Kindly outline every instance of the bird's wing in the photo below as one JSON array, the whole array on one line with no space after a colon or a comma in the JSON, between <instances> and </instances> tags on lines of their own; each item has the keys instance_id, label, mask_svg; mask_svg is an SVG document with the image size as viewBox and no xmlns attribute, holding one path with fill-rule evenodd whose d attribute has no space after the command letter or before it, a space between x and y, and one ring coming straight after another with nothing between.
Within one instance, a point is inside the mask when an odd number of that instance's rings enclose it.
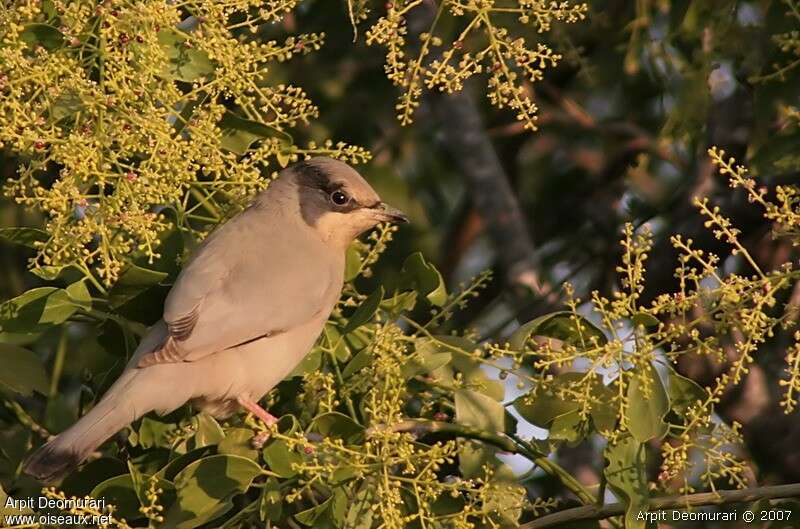
<instances>
[{"instance_id":1,"label":"bird's wing","mask_svg":"<svg viewBox=\"0 0 800 529\"><path fill-rule=\"evenodd\" d=\"M139 367L166 362L193 361L212 353L285 331L310 320L322 311L340 279L336 273L337 263L317 244L302 233L248 219L249 210L220 227L198 250L193 258L182 271L166 300L164 316L169 332L163 344L139 360Z\"/></svg>"}]
</instances>

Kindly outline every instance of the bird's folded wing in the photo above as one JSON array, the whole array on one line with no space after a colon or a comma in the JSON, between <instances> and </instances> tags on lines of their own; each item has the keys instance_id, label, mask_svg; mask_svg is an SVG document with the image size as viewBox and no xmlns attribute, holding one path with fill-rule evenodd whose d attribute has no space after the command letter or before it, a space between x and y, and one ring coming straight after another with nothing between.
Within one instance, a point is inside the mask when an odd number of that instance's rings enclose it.
<instances>
[{"instance_id":1,"label":"bird's folded wing","mask_svg":"<svg viewBox=\"0 0 800 529\"><path fill-rule=\"evenodd\" d=\"M161 346L140 358L139 367L168 362L193 361L213 353L263 337L289 330L310 320L318 314L332 283L331 275L321 256L308 255L289 233L275 238L268 248L257 242L270 235L263 229L257 231L236 218L225 224L208 239L182 271L165 303L164 319L170 332Z\"/></svg>"}]
</instances>

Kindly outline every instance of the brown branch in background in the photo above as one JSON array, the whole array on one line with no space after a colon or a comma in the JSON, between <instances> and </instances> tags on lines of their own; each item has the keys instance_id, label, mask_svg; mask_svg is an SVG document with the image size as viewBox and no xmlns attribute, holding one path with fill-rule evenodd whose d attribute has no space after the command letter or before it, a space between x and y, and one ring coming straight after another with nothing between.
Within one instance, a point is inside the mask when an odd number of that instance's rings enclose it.
<instances>
[{"instance_id":1,"label":"brown branch in background","mask_svg":"<svg viewBox=\"0 0 800 529\"><path fill-rule=\"evenodd\" d=\"M748 502L752 502L764 499L779 499L800 497L800 483L783 485L769 486L740 490L730 490L655 498L649 501L648 512L670 509ZM599 520L621 515L625 513L626 507L623 503L616 503L605 505L586 505L568 509L540 517L530 522L519 525L519 529L538 529L581 520Z\"/></svg>"},{"instance_id":2,"label":"brown branch in background","mask_svg":"<svg viewBox=\"0 0 800 529\"><path fill-rule=\"evenodd\" d=\"M472 204L482 220L495 252L499 264L505 275L505 282L525 298L532 292L543 294L551 292L550 288L540 284L537 271L535 249L527 223L508 176L488 135L477 105L467 85L463 90L452 94L429 93L425 99L425 103L438 128L443 134L445 147L455 162L467 185ZM436 2L427 1L409 17L409 30L413 34L429 31L436 12ZM435 51L430 57L435 59Z\"/></svg>"},{"instance_id":3,"label":"brown branch in background","mask_svg":"<svg viewBox=\"0 0 800 529\"><path fill-rule=\"evenodd\" d=\"M505 273L507 283L512 286L522 286L536 292L542 292L536 269L535 250L527 223L509 179L487 134L478 109L466 86L463 91L453 94L437 94L428 98L432 110L445 137L445 144L467 184L474 207L482 219L497 256L498 261Z\"/></svg>"},{"instance_id":4,"label":"brown branch in background","mask_svg":"<svg viewBox=\"0 0 800 529\"><path fill-rule=\"evenodd\" d=\"M469 249L475 242L484 230L484 223L482 218L472 206L466 204L459 208L455 221L454 226L446 236L446 250L441 268L442 273L448 278L457 267L459 263Z\"/></svg>"}]
</instances>

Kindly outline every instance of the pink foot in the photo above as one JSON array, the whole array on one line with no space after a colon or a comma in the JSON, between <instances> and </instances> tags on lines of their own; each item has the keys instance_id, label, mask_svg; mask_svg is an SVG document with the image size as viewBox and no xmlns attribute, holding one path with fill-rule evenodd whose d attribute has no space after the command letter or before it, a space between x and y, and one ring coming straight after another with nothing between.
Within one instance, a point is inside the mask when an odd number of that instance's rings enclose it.
<instances>
[{"instance_id":1,"label":"pink foot","mask_svg":"<svg viewBox=\"0 0 800 529\"><path fill-rule=\"evenodd\" d=\"M257 403L244 397L241 396L237 397L237 402L246 410L263 421L266 426L271 426L278 422L278 419L265 410Z\"/></svg>"},{"instance_id":2,"label":"pink foot","mask_svg":"<svg viewBox=\"0 0 800 529\"><path fill-rule=\"evenodd\" d=\"M256 449L261 449L266 443L269 440L271 433L270 431L264 431L259 433L252 438L250 442L251 446Z\"/></svg>"}]
</instances>

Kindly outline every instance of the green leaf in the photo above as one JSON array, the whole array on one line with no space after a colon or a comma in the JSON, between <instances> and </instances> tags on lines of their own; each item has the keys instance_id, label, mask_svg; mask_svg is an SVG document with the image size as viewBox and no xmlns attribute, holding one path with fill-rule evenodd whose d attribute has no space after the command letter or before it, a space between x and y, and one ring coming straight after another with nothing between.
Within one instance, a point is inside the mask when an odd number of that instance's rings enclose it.
<instances>
[{"instance_id":1,"label":"green leaf","mask_svg":"<svg viewBox=\"0 0 800 529\"><path fill-rule=\"evenodd\" d=\"M160 447L169 448L171 445L168 434L177 428L174 424L166 423L145 416L141 421L138 431L138 443L141 447L146 449L154 447Z\"/></svg>"},{"instance_id":2,"label":"green leaf","mask_svg":"<svg viewBox=\"0 0 800 529\"><path fill-rule=\"evenodd\" d=\"M60 277L62 273L72 268L72 265L65 265L61 266L39 266L30 270L32 274L36 275L38 277L47 281L53 281Z\"/></svg>"},{"instance_id":3,"label":"green leaf","mask_svg":"<svg viewBox=\"0 0 800 529\"><path fill-rule=\"evenodd\" d=\"M47 20L51 20L57 17L58 13L53 0L42 0L41 5L41 10L46 16Z\"/></svg>"},{"instance_id":4,"label":"green leaf","mask_svg":"<svg viewBox=\"0 0 800 529\"><path fill-rule=\"evenodd\" d=\"M549 434L548 439L555 441L564 441L573 446L584 439L589 432L588 426L588 422L580 417L580 413L576 410L565 414L560 415L554 419L549 428Z\"/></svg>"},{"instance_id":5,"label":"green leaf","mask_svg":"<svg viewBox=\"0 0 800 529\"><path fill-rule=\"evenodd\" d=\"M282 510L283 498L278 480L273 477L268 478L262 491L260 507L260 520L276 522L280 520L282 515Z\"/></svg>"},{"instance_id":6,"label":"green leaf","mask_svg":"<svg viewBox=\"0 0 800 529\"><path fill-rule=\"evenodd\" d=\"M290 414L284 414L279 417L277 424L277 427L279 432L285 435L290 435L300 430L300 424L298 420L294 415Z\"/></svg>"},{"instance_id":7,"label":"green leaf","mask_svg":"<svg viewBox=\"0 0 800 529\"><path fill-rule=\"evenodd\" d=\"M579 407L578 403L563 400L552 393L548 392L544 392L532 398L526 395L519 397L514 401L513 406L522 417L527 421L542 428L549 428L551 423L558 417L576 411Z\"/></svg>"},{"instance_id":8,"label":"green leaf","mask_svg":"<svg viewBox=\"0 0 800 529\"><path fill-rule=\"evenodd\" d=\"M218 443L218 452L222 454L230 454L248 458L256 461L258 457L258 451L252 447L252 440L254 435L252 430L245 428L229 428L225 430L225 437Z\"/></svg>"},{"instance_id":9,"label":"green leaf","mask_svg":"<svg viewBox=\"0 0 800 529\"><path fill-rule=\"evenodd\" d=\"M464 389L460 389L455 392L456 422L468 426L495 433L515 430L514 420L506 411L501 403L482 393ZM483 468L486 464L496 468L502 466L496 457L497 450L493 447L470 440L460 440L459 445L459 469L464 477L471 478L483 475Z\"/></svg>"},{"instance_id":10,"label":"green leaf","mask_svg":"<svg viewBox=\"0 0 800 529\"><path fill-rule=\"evenodd\" d=\"M526 495L526 489L522 486L516 483L498 483L493 485L497 490L487 498L483 505L483 509L491 512L491 518L497 522L496 527L503 529L516 529L519 525L519 520L522 514L522 507L525 503Z\"/></svg>"},{"instance_id":11,"label":"green leaf","mask_svg":"<svg viewBox=\"0 0 800 529\"><path fill-rule=\"evenodd\" d=\"M56 28L47 24L33 23L25 26L23 30L20 34L20 39L30 47L34 47L39 44L49 51L54 50L64 45L64 35Z\"/></svg>"},{"instance_id":12,"label":"green leaf","mask_svg":"<svg viewBox=\"0 0 800 529\"><path fill-rule=\"evenodd\" d=\"M465 389L458 389L455 393L456 421L461 424L492 432L502 432L509 431L512 425L507 423L507 413L502 403L482 393Z\"/></svg>"},{"instance_id":13,"label":"green leaf","mask_svg":"<svg viewBox=\"0 0 800 529\"><path fill-rule=\"evenodd\" d=\"M407 291L403 292L396 292L390 297L388 297L382 301L380 308L391 315L396 316L413 309L416 305L418 294L416 291Z\"/></svg>"},{"instance_id":14,"label":"green leaf","mask_svg":"<svg viewBox=\"0 0 800 529\"><path fill-rule=\"evenodd\" d=\"M252 144L258 140L268 138L279 138L283 146L287 148L293 144L293 140L290 135L280 130L255 121L242 118L231 112L226 112L222 118L218 125L222 132L221 147L226 150L241 155L245 154Z\"/></svg>"},{"instance_id":15,"label":"green leaf","mask_svg":"<svg viewBox=\"0 0 800 529\"><path fill-rule=\"evenodd\" d=\"M24 348L5 343L0 343L0 385L14 392L27 396L35 390L43 395L47 395L49 387L48 377L42 362L36 354Z\"/></svg>"},{"instance_id":16,"label":"green leaf","mask_svg":"<svg viewBox=\"0 0 800 529\"><path fill-rule=\"evenodd\" d=\"M339 412L329 412L318 416L314 419L309 427L310 430L317 432L325 437L342 439L348 444L354 443L363 437L364 427L356 422L351 418Z\"/></svg>"},{"instance_id":17,"label":"green leaf","mask_svg":"<svg viewBox=\"0 0 800 529\"><path fill-rule=\"evenodd\" d=\"M280 477L287 478L295 476L297 472L292 465L300 463L304 460L301 455L290 449L284 441L277 439L273 439L263 448L263 455L264 459L271 470Z\"/></svg>"},{"instance_id":18,"label":"green leaf","mask_svg":"<svg viewBox=\"0 0 800 529\"><path fill-rule=\"evenodd\" d=\"M36 242L44 242L49 239L49 235L42 230L36 228L24 227L9 227L7 228L0 228L0 238L8 242L25 246L31 248L36 248Z\"/></svg>"},{"instance_id":19,"label":"green leaf","mask_svg":"<svg viewBox=\"0 0 800 529\"><path fill-rule=\"evenodd\" d=\"M460 495L454 497L448 492L443 492L436 500L431 503L430 507L432 513L438 516L443 516L457 513L463 510L465 505L464 498Z\"/></svg>"},{"instance_id":20,"label":"green leaf","mask_svg":"<svg viewBox=\"0 0 800 529\"><path fill-rule=\"evenodd\" d=\"M551 424L557 417L574 412L580 408L578 402L563 399L557 395L557 390L583 379L586 375L585 373L570 372L557 375L543 390L534 396L528 394L520 396L514 401L513 406L521 416L531 423L542 428L549 428ZM599 377L595 377L595 382L598 383Z\"/></svg>"},{"instance_id":21,"label":"green leaf","mask_svg":"<svg viewBox=\"0 0 800 529\"><path fill-rule=\"evenodd\" d=\"M402 375L406 379L425 373L430 373L448 364L452 358L452 352L440 349L431 340L419 340L416 344L415 352L401 368Z\"/></svg>"},{"instance_id":22,"label":"green leaf","mask_svg":"<svg viewBox=\"0 0 800 529\"><path fill-rule=\"evenodd\" d=\"M577 347L588 347L592 345L594 340L601 345L607 343L607 339L603 331L583 317L568 311L562 311L543 315L523 325L513 333L509 340L511 350L522 350L531 336L541 336L558 339Z\"/></svg>"},{"instance_id":23,"label":"green leaf","mask_svg":"<svg viewBox=\"0 0 800 529\"><path fill-rule=\"evenodd\" d=\"M354 243L347 247L345 265L344 281L347 282L351 281L357 277L361 269L362 259L357 247Z\"/></svg>"},{"instance_id":24,"label":"green leaf","mask_svg":"<svg viewBox=\"0 0 800 529\"><path fill-rule=\"evenodd\" d=\"M601 432L606 431L613 431L616 427L618 415L618 405L614 402L615 392L611 387L604 385L601 378L592 390L596 399L597 399L593 405L590 414L593 423L597 431Z\"/></svg>"},{"instance_id":25,"label":"green leaf","mask_svg":"<svg viewBox=\"0 0 800 529\"><path fill-rule=\"evenodd\" d=\"M634 327L642 326L646 328L651 327L657 327L661 322L654 316L646 312L637 312L632 316L632 320Z\"/></svg>"},{"instance_id":26,"label":"green leaf","mask_svg":"<svg viewBox=\"0 0 800 529\"><path fill-rule=\"evenodd\" d=\"M89 495L94 487L98 484L111 478L124 474L129 469L118 459L107 457L101 457L83 465L76 471L67 476L60 486L60 487L66 494L80 497Z\"/></svg>"},{"instance_id":27,"label":"green leaf","mask_svg":"<svg viewBox=\"0 0 800 529\"><path fill-rule=\"evenodd\" d=\"M144 517L139 511L141 505L130 474L125 474L119 476L113 477L98 484L89 494L94 498L101 498L106 499L108 503L115 505L115 512L118 517L128 520L134 520Z\"/></svg>"},{"instance_id":28,"label":"green leaf","mask_svg":"<svg viewBox=\"0 0 800 529\"><path fill-rule=\"evenodd\" d=\"M342 377L346 380L370 364L374 357L373 349L369 347L365 347L355 355L352 358L345 366L342 372Z\"/></svg>"},{"instance_id":29,"label":"green leaf","mask_svg":"<svg viewBox=\"0 0 800 529\"><path fill-rule=\"evenodd\" d=\"M443 383L451 383L459 372L467 385L478 388L480 392L497 400L503 400L505 392L505 385L503 381L497 380L491 380L482 368L480 363L474 358L473 353L479 348L477 344L464 337L449 335L438 335L431 338L420 338L415 341L416 347L426 347L424 342L429 341L436 351L443 352L449 352L452 356L450 363L434 370L433 376L440 379Z\"/></svg>"},{"instance_id":30,"label":"green leaf","mask_svg":"<svg viewBox=\"0 0 800 529\"><path fill-rule=\"evenodd\" d=\"M669 410L669 399L658 374L653 369L649 394L646 394L639 377L634 375L629 385L627 394L629 405L627 410L629 427L629 431L638 442L643 443L654 438L660 438L666 435L668 428L664 418Z\"/></svg>"},{"instance_id":31,"label":"green leaf","mask_svg":"<svg viewBox=\"0 0 800 529\"><path fill-rule=\"evenodd\" d=\"M608 486L612 491L626 506L625 529L641 529L645 527L645 521L637 519L638 512L645 512L647 508L648 495L646 471L646 452L645 447L629 436L621 439L614 445L607 445L604 451L604 456L608 463L604 471Z\"/></svg>"},{"instance_id":32,"label":"green leaf","mask_svg":"<svg viewBox=\"0 0 800 529\"><path fill-rule=\"evenodd\" d=\"M361 485L355 493L347 511L344 521L344 529L371 529L375 514L372 508L376 501L375 494L375 486L370 479L366 479Z\"/></svg>"},{"instance_id":33,"label":"green leaf","mask_svg":"<svg viewBox=\"0 0 800 529\"><path fill-rule=\"evenodd\" d=\"M325 515L332 505L333 501L333 495L326 500L318 505L297 513L294 517L299 522L308 526L315 526L315 522L323 516Z\"/></svg>"},{"instance_id":34,"label":"green leaf","mask_svg":"<svg viewBox=\"0 0 800 529\"><path fill-rule=\"evenodd\" d=\"M300 512L295 515L296 519L305 525L311 526L317 529L336 529L343 526L347 505L347 497L342 488L335 488L332 494L323 502L318 505Z\"/></svg>"},{"instance_id":35,"label":"green leaf","mask_svg":"<svg viewBox=\"0 0 800 529\"><path fill-rule=\"evenodd\" d=\"M690 407L696 405L698 401L702 402L707 398L708 394L706 390L694 381L677 373L672 366L668 366L668 392L671 408L677 413L682 416L686 414Z\"/></svg>"},{"instance_id":36,"label":"green leaf","mask_svg":"<svg viewBox=\"0 0 800 529\"><path fill-rule=\"evenodd\" d=\"M432 305L441 306L447 301L447 292L445 283L440 273L432 264L428 262L420 252L416 252L406 259L401 270L401 278L403 282L416 290L428 300Z\"/></svg>"},{"instance_id":37,"label":"green leaf","mask_svg":"<svg viewBox=\"0 0 800 529\"><path fill-rule=\"evenodd\" d=\"M528 394L518 397L513 404L518 413L530 423L550 430L549 439L574 443L583 439L589 432L590 423L579 416L580 404L571 399L559 396L562 389L572 387L575 383L588 384L595 400L589 415L598 430L612 430L616 427L617 409L613 402L614 391L603 384L602 378L598 375L579 372L567 372L557 376L535 395Z\"/></svg>"},{"instance_id":38,"label":"green leaf","mask_svg":"<svg viewBox=\"0 0 800 529\"><path fill-rule=\"evenodd\" d=\"M127 469L131 479L133 487L140 505L146 504L145 486L145 475L137 469L136 465L129 459L127 462Z\"/></svg>"},{"instance_id":39,"label":"green leaf","mask_svg":"<svg viewBox=\"0 0 800 529\"><path fill-rule=\"evenodd\" d=\"M344 339L335 324L326 323L323 330L323 334L325 338L327 348L331 350L334 357L340 362L347 362L350 358L350 350L348 346L347 340Z\"/></svg>"},{"instance_id":40,"label":"green leaf","mask_svg":"<svg viewBox=\"0 0 800 529\"><path fill-rule=\"evenodd\" d=\"M287 379L302 376L306 373L318 370L322 363L322 351L318 349L314 349L304 357L301 361L286 378Z\"/></svg>"},{"instance_id":41,"label":"green leaf","mask_svg":"<svg viewBox=\"0 0 800 529\"><path fill-rule=\"evenodd\" d=\"M138 266L134 264L130 264L122 273L118 280L110 290L108 296L109 303L114 308L118 308L148 289L161 283L168 275L167 273L148 269Z\"/></svg>"},{"instance_id":42,"label":"green leaf","mask_svg":"<svg viewBox=\"0 0 800 529\"><path fill-rule=\"evenodd\" d=\"M371 293L358 307L348 321L343 331L346 334L371 321L383 299L384 293L383 287L379 286L376 290Z\"/></svg>"},{"instance_id":43,"label":"green leaf","mask_svg":"<svg viewBox=\"0 0 800 529\"><path fill-rule=\"evenodd\" d=\"M48 295L39 323L56 325L64 322L80 308L86 308L86 297L76 302L73 300L69 291L62 289L58 289ZM72 292L79 297L84 296L85 292L79 287L73 287Z\"/></svg>"},{"instance_id":44,"label":"green leaf","mask_svg":"<svg viewBox=\"0 0 800 529\"><path fill-rule=\"evenodd\" d=\"M53 287L41 287L29 290L21 295L5 302L0 307L0 329L7 332L35 332L43 329L48 326L63 323L82 306L72 301L67 291Z\"/></svg>"},{"instance_id":45,"label":"green leaf","mask_svg":"<svg viewBox=\"0 0 800 529\"><path fill-rule=\"evenodd\" d=\"M216 451L216 447L210 446L206 446L180 454L165 465L155 474L168 480L174 480L176 475L182 470L192 463L208 456L215 455Z\"/></svg>"},{"instance_id":46,"label":"green leaf","mask_svg":"<svg viewBox=\"0 0 800 529\"><path fill-rule=\"evenodd\" d=\"M214 73L215 69L214 65L205 52L186 46L186 40L172 30L163 30L158 33L158 40L167 55L168 62L163 75L180 81L191 82Z\"/></svg>"},{"instance_id":47,"label":"green leaf","mask_svg":"<svg viewBox=\"0 0 800 529\"><path fill-rule=\"evenodd\" d=\"M65 289L71 302L77 307L86 310L91 309L92 303L92 298L84 280L80 280L71 284Z\"/></svg>"},{"instance_id":48,"label":"green leaf","mask_svg":"<svg viewBox=\"0 0 800 529\"><path fill-rule=\"evenodd\" d=\"M210 415L206 413L200 413L194 418L197 421L196 432L193 438L195 448L211 445L218 445L225 437L225 433L217 421Z\"/></svg>"},{"instance_id":49,"label":"green leaf","mask_svg":"<svg viewBox=\"0 0 800 529\"><path fill-rule=\"evenodd\" d=\"M342 527L347 510L348 501L348 497L344 489L340 487L338 487L333 490L333 503L330 510L330 520L332 523L331 529L337 529Z\"/></svg>"},{"instance_id":50,"label":"green leaf","mask_svg":"<svg viewBox=\"0 0 800 529\"><path fill-rule=\"evenodd\" d=\"M143 518L139 506L149 505L148 490L151 482L152 476L143 473L138 470L132 461L128 460L128 471L131 476L119 476L119 478L130 477L131 483L138 502L135 512L131 512L125 517L129 519ZM155 477L156 485L161 491L158 496L158 503L163 506L169 506L173 504L176 498L175 487L172 482L160 477ZM128 496L127 485L122 479L119 484L123 486L124 502L127 508L133 507L133 503ZM115 502L109 500L110 503L116 506ZM102 498L105 496L93 496L96 498Z\"/></svg>"},{"instance_id":51,"label":"green leaf","mask_svg":"<svg viewBox=\"0 0 800 529\"><path fill-rule=\"evenodd\" d=\"M261 474L261 468L253 460L243 457L226 454L221 454L204 458L192 463L177 474L174 481L177 492L176 503L166 512L164 524L160 527L174 529L188 529L200 526L222 515L232 507L231 497L246 491L250 486L253 479Z\"/></svg>"},{"instance_id":52,"label":"green leaf","mask_svg":"<svg viewBox=\"0 0 800 529\"><path fill-rule=\"evenodd\" d=\"M360 477L359 470L352 466L344 465L335 468L331 474L331 478L330 481L331 485L339 485L343 483L347 482L357 477Z\"/></svg>"}]
</instances>

